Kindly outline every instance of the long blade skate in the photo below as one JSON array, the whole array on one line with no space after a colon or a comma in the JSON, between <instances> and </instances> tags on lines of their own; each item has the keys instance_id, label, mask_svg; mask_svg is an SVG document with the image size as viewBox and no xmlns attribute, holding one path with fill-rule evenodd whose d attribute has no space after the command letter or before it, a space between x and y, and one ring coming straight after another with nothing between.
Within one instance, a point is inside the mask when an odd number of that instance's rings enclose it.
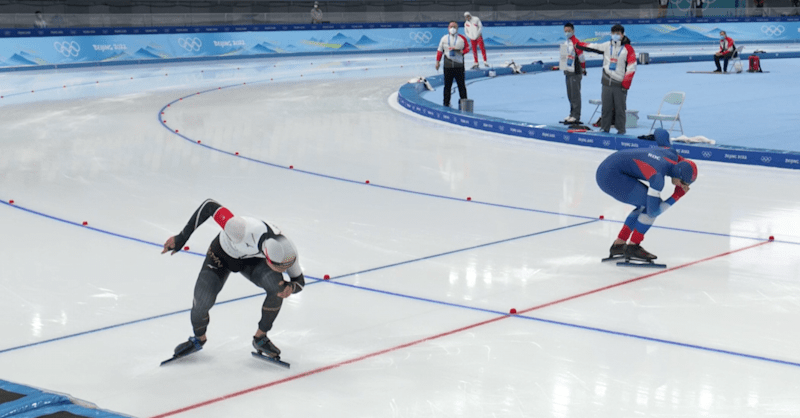
<instances>
[{"instance_id":1,"label":"long blade skate","mask_svg":"<svg viewBox=\"0 0 800 418\"><path fill-rule=\"evenodd\" d=\"M625 259L623 255L613 255L615 256L610 256L606 258L601 259L601 262L605 262L619 260Z\"/></svg>"},{"instance_id":2,"label":"long blade skate","mask_svg":"<svg viewBox=\"0 0 800 418\"><path fill-rule=\"evenodd\" d=\"M290 364L281 360L280 361L280 356L272 357L256 352L251 352L252 356L261 360L272 363L281 367L288 369L290 368Z\"/></svg>"},{"instance_id":3,"label":"long blade skate","mask_svg":"<svg viewBox=\"0 0 800 418\"><path fill-rule=\"evenodd\" d=\"M201 349L194 350L179 354L174 354L173 357L163 361L159 364L162 366L175 360L186 357L198 351L203 348L199 348Z\"/></svg>"},{"instance_id":4,"label":"long blade skate","mask_svg":"<svg viewBox=\"0 0 800 418\"><path fill-rule=\"evenodd\" d=\"M164 366L163 365L178 359L185 357L194 353L201 350L206 341L201 341L195 337L190 337L187 342L182 343L176 347L175 351L172 358L166 360L161 362L160 365Z\"/></svg>"},{"instance_id":5,"label":"long blade skate","mask_svg":"<svg viewBox=\"0 0 800 418\"><path fill-rule=\"evenodd\" d=\"M665 268L668 266L665 264L661 264L655 263L651 261L638 260L634 259L626 259L625 261L621 261L616 263L617 266L628 267L635 267L658 268Z\"/></svg>"}]
</instances>

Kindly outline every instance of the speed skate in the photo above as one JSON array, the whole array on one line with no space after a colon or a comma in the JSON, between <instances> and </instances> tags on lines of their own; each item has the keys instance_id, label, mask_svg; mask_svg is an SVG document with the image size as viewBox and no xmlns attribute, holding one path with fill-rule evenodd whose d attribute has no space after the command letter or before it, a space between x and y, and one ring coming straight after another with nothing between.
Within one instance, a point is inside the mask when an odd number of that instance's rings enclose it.
<instances>
[{"instance_id":1,"label":"speed skate","mask_svg":"<svg viewBox=\"0 0 800 418\"><path fill-rule=\"evenodd\" d=\"M271 357L254 351L255 352L251 352L252 356L259 359L263 361L269 362L284 368L289 369L291 364L280 360L280 356Z\"/></svg>"}]
</instances>

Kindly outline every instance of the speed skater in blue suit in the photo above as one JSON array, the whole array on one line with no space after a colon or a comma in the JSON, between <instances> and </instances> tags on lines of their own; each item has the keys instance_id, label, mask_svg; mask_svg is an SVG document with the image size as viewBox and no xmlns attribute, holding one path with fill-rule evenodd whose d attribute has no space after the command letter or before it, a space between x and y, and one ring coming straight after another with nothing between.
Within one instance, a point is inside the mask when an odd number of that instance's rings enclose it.
<instances>
[{"instance_id":1,"label":"speed skater in blue suit","mask_svg":"<svg viewBox=\"0 0 800 418\"><path fill-rule=\"evenodd\" d=\"M655 132L656 141L660 147L621 150L607 157L597 169L596 179L601 190L618 200L636 206L625 221L622 229L610 249L610 256L626 256L624 258L651 261L658 257L644 250L640 245L646 233L657 217L681 199L690 189L690 185L696 180L698 172L694 162L680 156L670 145L668 131L658 128ZM667 185L665 177L670 177L674 188L672 195L665 200L661 200L661 193Z\"/></svg>"}]
</instances>

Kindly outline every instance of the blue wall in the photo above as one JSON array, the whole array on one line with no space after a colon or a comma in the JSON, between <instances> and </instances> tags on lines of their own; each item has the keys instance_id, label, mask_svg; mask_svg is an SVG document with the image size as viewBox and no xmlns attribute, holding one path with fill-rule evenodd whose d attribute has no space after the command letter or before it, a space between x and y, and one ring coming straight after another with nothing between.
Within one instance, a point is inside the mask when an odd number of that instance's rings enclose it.
<instances>
[{"instance_id":1,"label":"blue wall","mask_svg":"<svg viewBox=\"0 0 800 418\"><path fill-rule=\"evenodd\" d=\"M251 26L233 26L178 28L114 28L22 30L4 30L5 37L0 38L0 70L6 70L121 63L135 63L174 60L214 59L227 57L272 56L299 54L346 53L397 51L433 51L446 31L446 23L398 23L394 24ZM611 24L621 22L626 25L626 34L636 44L717 44L719 30L724 29L736 42L800 42L800 17L778 19L720 19L666 20L662 23L651 20L619 21L576 21L576 36L587 42L607 41ZM484 30L484 39L488 48L551 47L563 41L562 22L488 22Z\"/></svg>"}]
</instances>

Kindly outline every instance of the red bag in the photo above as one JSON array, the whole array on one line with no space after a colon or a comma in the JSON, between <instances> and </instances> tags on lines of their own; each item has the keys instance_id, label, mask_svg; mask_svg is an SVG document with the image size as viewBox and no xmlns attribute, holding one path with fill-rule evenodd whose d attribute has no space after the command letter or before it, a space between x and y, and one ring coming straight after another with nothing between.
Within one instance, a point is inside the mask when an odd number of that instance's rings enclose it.
<instances>
[{"instance_id":1,"label":"red bag","mask_svg":"<svg viewBox=\"0 0 800 418\"><path fill-rule=\"evenodd\" d=\"M756 55L751 55L749 58L749 67L748 72L762 72L762 70L760 66L760 58Z\"/></svg>"}]
</instances>

